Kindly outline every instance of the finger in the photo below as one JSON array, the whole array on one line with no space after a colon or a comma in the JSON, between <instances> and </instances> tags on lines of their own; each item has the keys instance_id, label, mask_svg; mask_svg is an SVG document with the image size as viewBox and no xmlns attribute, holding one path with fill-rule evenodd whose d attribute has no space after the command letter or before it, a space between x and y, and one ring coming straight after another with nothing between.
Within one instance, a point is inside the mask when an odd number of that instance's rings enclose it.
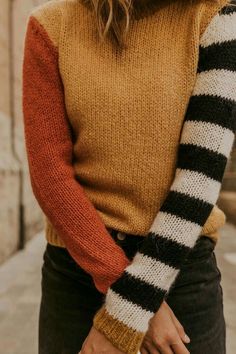
<instances>
[{"instance_id":1,"label":"finger","mask_svg":"<svg viewBox=\"0 0 236 354\"><path fill-rule=\"evenodd\" d=\"M174 353L168 342L169 341L163 340L165 339L160 340L160 337L158 341L157 339L157 341L152 343L152 348L155 348L156 351L161 354L174 354ZM156 353L155 350L153 353ZM151 353L152 354L152 351Z\"/></svg>"},{"instance_id":2,"label":"finger","mask_svg":"<svg viewBox=\"0 0 236 354\"><path fill-rule=\"evenodd\" d=\"M172 319L175 326L181 339L186 343L189 343L190 342L190 338L188 336L185 332L185 330L181 323L179 321L176 317L173 311L172 310L171 308L170 310Z\"/></svg>"},{"instance_id":3,"label":"finger","mask_svg":"<svg viewBox=\"0 0 236 354\"><path fill-rule=\"evenodd\" d=\"M150 352L148 351L149 350L144 347L143 347L139 350L141 351L137 354L150 354Z\"/></svg>"},{"instance_id":4,"label":"finger","mask_svg":"<svg viewBox=\"0 0 236 354\"><path fill-rule=\"evenodd\" d=\"M155 343L151 344L153 343L148 343L148 345L147 343L145 347L146 349L148 354L161 354L162 352L158 350L156 346L153 344Z\"/></svg>"},{"instance_id":5,"label":"finger","mask_svg":"<svg viewBox=\"0 0 236 354\"><path fill-rule=\"evenodd\" d=\"M170 346L168 345L165 346L160 349L159 349L161 354L174 354L174 352Z\"/></svg>"},{"instance_id":6,"label":"finger","mask_svg":"<svg viewBox=\"0 0 236 354\"><path fill-rule=\"evenodd\" d=\"M176 343L172 343L171 345L171 349L172 348L174 353L177 354L190 354L190 353L182 341L181 340L177 343L176 341Z\"/></svg>"},{"instance_id":7,"label":"finger","mask_svg":"<svg viewBox=\"0 0 236 354\"><path fill-rule=\"evenodd\" d=\"M149 349L148 354L160 354L163 352L158 351L153 345L150 350Z\"/></svg>"}]
</instances>

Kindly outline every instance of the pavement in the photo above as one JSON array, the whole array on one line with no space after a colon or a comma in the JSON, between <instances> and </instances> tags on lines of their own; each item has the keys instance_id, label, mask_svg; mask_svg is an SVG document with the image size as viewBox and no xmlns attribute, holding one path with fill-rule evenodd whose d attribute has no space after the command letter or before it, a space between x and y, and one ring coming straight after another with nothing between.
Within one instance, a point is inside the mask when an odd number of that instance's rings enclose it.
<instances>
[{"instance_id":1,"label":"pavement","mask_svg":"<svg viewBox=\"0 0 236 354\"><path fill-rule=\"evenodd\" d=\"M46 245L43 233L39 233L29 242L24 250L18 252L0 267L0 354L37 354L37 326L40 296L40 287L42 256ZM227 332L227 354L236 354L236 305L235 301L236 289L236 227L228 223L221 229L221 235L215 250L218 266L222 275L222 283L224 298L224 311L226 320Z\"/></svg>"},{"instance_id":2,"label":"pavement","mask_svg":"<svg viewBox=\"0 0 236 354\"><path fill-rule=\"evenodd\" d=\"M24 250L18 252L0 267L0 354L37 354L37 321L39 308L40 294L40 284L42 256L46 244L43 233L37 235L29 242Z\"/></svg>"}]
</instances>

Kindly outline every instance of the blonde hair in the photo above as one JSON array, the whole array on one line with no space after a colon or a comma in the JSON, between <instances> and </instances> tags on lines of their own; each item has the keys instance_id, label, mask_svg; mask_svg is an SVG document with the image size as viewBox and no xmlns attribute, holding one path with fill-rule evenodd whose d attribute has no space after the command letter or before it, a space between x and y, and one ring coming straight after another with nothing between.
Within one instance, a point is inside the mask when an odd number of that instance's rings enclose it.
<instances>
[{"instance_id":1,"label":"blonde hair","mask_svg":"<svg viewBox=\"0 0 236 354\"><path fill-rule=\"evenodd\" d=\"M94 12L96 20L96 24L98 32L99 37L102 42L109 36L116 48L121 50L126 48L125 40L129 27L131 16L142 15L142 11L149 12L153 11L157 6L164 5L161 0L140 0L142 4L143 8L139 9L139 0L81 0L84 4L89 6ZM236 4L231 2L231 0L228 0L228 5L236 6ZM152 2L152 6L152 9L148 8L148 1ZM220 0L209 0L212 1L217 2ZM193 0L185 0L188 1L195 1ZM157 1L154 4L153 1ZM138 7L135 7L137 3Z\"/></svg>"}]
</instances>

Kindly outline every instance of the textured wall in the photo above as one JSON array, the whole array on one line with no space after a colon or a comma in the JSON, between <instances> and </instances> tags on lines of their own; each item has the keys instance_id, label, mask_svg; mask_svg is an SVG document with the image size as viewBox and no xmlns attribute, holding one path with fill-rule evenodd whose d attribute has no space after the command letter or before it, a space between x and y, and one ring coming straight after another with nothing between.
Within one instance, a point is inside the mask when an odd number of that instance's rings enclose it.
<instances>
[{"instance_id":1,"label":"textured wall","mask_svg":"<svg viewBox=\"0 0 236 354\"><path fill-rule=\"evenodd\" d=\"M42 227L42 214L34 198L32 193L28 175L25 150L23 136L23 127L21 101L21 76L23 45L27 16L31 8L44 1L22 0L1 0L0 23L0 115L0 227L0 263L2 262L18 249L23 246L24 240L28 239L37 231Z\"/></svg>"}]
</instances>

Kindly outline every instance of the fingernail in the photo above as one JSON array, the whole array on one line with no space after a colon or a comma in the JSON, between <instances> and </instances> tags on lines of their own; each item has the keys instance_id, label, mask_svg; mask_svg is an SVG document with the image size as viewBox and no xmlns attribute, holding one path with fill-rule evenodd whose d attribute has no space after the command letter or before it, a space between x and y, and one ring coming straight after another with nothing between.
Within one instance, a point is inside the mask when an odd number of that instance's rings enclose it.
<instances>
[{"instance_id":1,"label":"fingernail","mask_svg":"<svg viewBox=\"0 0 236 354\"><path fill-rule=\"evenodd\" d=\"M190 338L185 334L184 338L184 342L185 340L188 344L190 342Z\"/></svg>"}]
</instances>

